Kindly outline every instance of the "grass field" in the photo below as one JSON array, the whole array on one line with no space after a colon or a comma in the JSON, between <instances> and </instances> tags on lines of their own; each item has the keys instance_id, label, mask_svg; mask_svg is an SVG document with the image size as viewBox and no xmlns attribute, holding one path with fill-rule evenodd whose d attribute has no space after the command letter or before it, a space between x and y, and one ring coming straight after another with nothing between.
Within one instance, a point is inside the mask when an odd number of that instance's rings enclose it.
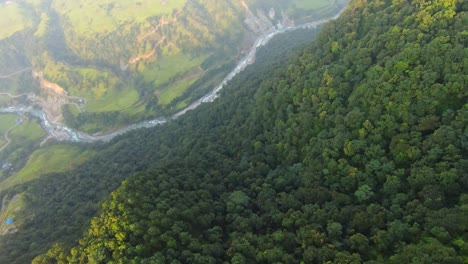
<instances>
[{"instance_id":1,"label":"grass field","mask_svg":"<svg viewBox=\"0 0 468 264\"><path fill-rule=\"evenodd\" d=\"M18 172L14 174L0 183L0 191L15 185L23 183L37 178L48 173L61 172L78 166L88 159L92 157L93 152L89 151L82 151L82 149L76 146L66 145L51 145L53 146L44 147L37 150L30 156L25 166Z\"/></svg>"},{"instance_id":2,"label":"grass field","mask_svg":"<svg viewBox=\"0 0 468 264\"><path fill-rule=\"evenodd\" d=\"M0 137L3 141L4 137L4 133L8 130L11 129L8 134L8 138L11 140L11 144L16 146L14 151L18 150L27 145L37 141L43 138L46 134L41 127L36 119L31 118L27 118L20 124L16 125L16 121L20 118L18 115L12 114L0 114ZM13 152L9 155L12 156Z\"/></svg>"},{"instance_id":3,"label":"grass field","mask_svg":"<svg viewBox=\"0 0 468 264\"><path fill-rule=\"evenodd\" d=\"M208 56L207 54L192 58L187 54L180 54L164 57L156 63L147 66L142 73L144 79L148 82L152 82L156 94L158 98L158 102L163 106L167 105L174 99L182 95L186 90L200 75L195 73L193 74L189 74L190 71L202 63ZM179 76L181 80L173 80L178 78ZM181 76L186 74L189 76Z\"/></svg>"},{"instance_id":4,"label":"grass field","mask_svg":"<svg viewBox=\"0 0 468 264\"><path fill-rule=\"evenodd\" d=\"M31 21L32 14L28 14L26 10L20 8L18 3L13 2L8 4L4 3L0 3L0 40L8 37L19 31L23 30L27 27L32 26L32 19Z\"/></svg>"},{"instance_id":5,"label":"grass field","mask_svg":"<svg viewBox=\"0 0 468 264\"><path fill-rule=\"evenodd\" d=\"M84 107L85 110L89 112L97 112L120 111L125 110L130 108L139 101L139 97L138 92L134 89L130 88L126 88L121 91L116 90L112 90L108 92L104 96L99 99L94 99L88 100L87 104Z\"/></svg>"},{"instance_id":6,"label":"grass field","mask_svg":"<svg viewBox=\"0 0 468 264\"><path fill-rule=\"evenodd\" d=\"M15 127L10 131L9 136L14 144L21 144L27 142L34 142L39 140L46 136L46 134L40 125L37 120L29 118L31 119L29 119L23 123Z\"/></svg>"},{"instance_id":7,"label":"grass field","mask_svg":"<svg viewBox=\"0 0 468 264\"><path fill-rule=\"evenodd\" d=\"M182 81L175 83L162 91L158 94L158 102L163 106L165 106L169 104L176 98L182 95L187 89L187 88L197 80L198 76L193 76L192 78L188 78Z\"/></svg>"},{"instance_id":8,"label":"grass field","mask_svg":"<svg viewBox=\"0 0 468 264\"><path fill-rule=\"evenodd\" d=\"M128 85L122 84L118 77L113 73L92 68L77 67L75 68L66 64L57 64L51 61L47 66L44 71L45 76L52 82L65 83L64 87L70 95L86 98L87 102L83 109L89 112L95 112L118 111L129 109L138 102L139 96L136 89ZM75 83L71 84L66 82L70 79L74 79Z\"/></svg>"},{"instance_id":9,"label":"grass field","mask_svg":"<svg viewBox=\"0 0 468 264\"><path fill-rule=\"evenodd\" d=\"M0 152L0 162L7 162L12 164L11 169L13 169L27 157L44 137L46 135L36 119L26 118L21 124L15 125L14 121L20 117L13 115L4 115L0 115L0 120L3 121L7 120L6 124L2 122L2 130L5 131L8 127L12 128L7 136L12 142ZM0 176L3 177L6 171L2 170L0 172ZM2 148L6 142L6 141L3 141ZM2 184L0 181L0 187Z\"/></svg>"},{"instance_id":10,"label":"grass field","mask_svg":"<svg viewBox=\"0 0 468 264\"><path fill-rule=\"evenodd\" d=\"M151 17L161 15L170 15L174 9L181 9L187 1L185 0L142 0L138 1L126 0L102 0L98 1L92 0L73 1L65 0L56 0L53 5L54 9L63 16L68 18L75 31L81 34L86 33L92 33L110 31L114 31L117 26L129 21L138 22L142 22Z\"/></svg>"},{"instance_id":11,"label":"grass field","mask_svg":"<svg viewBox=\"0 0 468 264\"><path fill-rule=\"evenodd\" d=\"M22 214L25 207L25 200L23 194L18 194L13 197L4 197L2 204L6 208L1 208L0 215L0 235L4 233L7 229L18 226L18 223L22 223ZM6 222L10 218L13 222L7 226ZM4 198L10 198L7 200Z\"/></svg>"},{"instance_id":12,"label":"grass field","mask_svg":"<svg viewBox=\"0 0 468 264\"><path fill-rule=\"evenodd\" d=\"M18 117L17 115L11 114L0 114L0 138L3 138L3 134L14 125L15 125L15 122Z\"/></svg>"},{"instance_id":13,"label":"grass field","mask_svg":"<svg viewBox=\"0 0 468 264\"><path fill-rule=\"evenodd\" d=\"M41 19L36 31L34 34L37 37L43 37L49 28L50 24L50 17L48 14L44 13L42 13L40 17L41 17Z\"/></svg>"},{"instance_id":14,"label":"grass field","mask_svg":"<svg viewBox=\"0 0 468 264\"><path fill-rule=\"evenodd\" d=\"M334 0L295 0L293 4L292 5L296 7L294 8L306 10L318 9L326 7L334 3Z\"/></svg>"},{"instance_id":15,"label":"grass field","mask_svg":"<svg viewBox=\"0 0 468 264\"><path fill-rule=\"evenodd\" d=\"M7 143L4 137L4 133L13 126L15 125L15 121L17 118L17 116L12 114L0 114L0 148L2 147Z\"/></svg>"},{"instance_id":16,"label":"grass field","mask_svg":"<svg viewBox=\"0 0 468 264\"><path fill-rule=\"evenodd\" d=\"M200 65L208 56L206 55L201 56L193 58L188 54L179 53L179 54L171 56L162 57L158 62L146 66L142 73L143 78L147 82L152 82L155 88L170 81L171 79L180 74L186 72L196 66Z\"/></svg>"}]
</instances>

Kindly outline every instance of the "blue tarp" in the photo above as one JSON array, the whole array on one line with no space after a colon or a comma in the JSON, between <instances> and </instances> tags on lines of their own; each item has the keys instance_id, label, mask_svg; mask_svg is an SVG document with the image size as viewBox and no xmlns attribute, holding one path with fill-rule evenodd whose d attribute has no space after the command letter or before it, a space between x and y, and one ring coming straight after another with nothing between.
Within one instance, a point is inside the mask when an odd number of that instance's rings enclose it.
<instances>
[{"instance_id":1,"label":"blue tarp","mask_svg":"<svg viewBox=\"0 0 468 264\"><path fill-rule=\"evenodd\" d=\"M6 222L7 225L11 224L13 221L12 219L7 219Z\"/></svg>"}]
</instances>

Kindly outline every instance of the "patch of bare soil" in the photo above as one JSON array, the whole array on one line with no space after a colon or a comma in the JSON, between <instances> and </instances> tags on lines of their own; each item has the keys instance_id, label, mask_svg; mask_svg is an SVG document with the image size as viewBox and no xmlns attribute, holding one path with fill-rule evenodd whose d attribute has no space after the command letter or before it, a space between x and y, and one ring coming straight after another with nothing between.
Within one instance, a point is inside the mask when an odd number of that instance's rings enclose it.
<instances>
[{"instance_id":1,"label":"patch of bare soil","mask_svg":"<svg viewBox=\"0 0 468 264\"><path fill-rule=\"evenodd\" d=\"M68 105L71 104L76 106L80 111L81 109L80 105L85 104L87 99L79 97L68 96L64 88L57 84L47 80L44 78L42 72L34 71L34 77L38 79L41 90L40 95L29 94L29 98L33 104L39 106L43 111L46 115L48 120L52 123L58 124L59 123L63 123L64 119L62 111L64 105Z\"/></svg>"}]
</instances>

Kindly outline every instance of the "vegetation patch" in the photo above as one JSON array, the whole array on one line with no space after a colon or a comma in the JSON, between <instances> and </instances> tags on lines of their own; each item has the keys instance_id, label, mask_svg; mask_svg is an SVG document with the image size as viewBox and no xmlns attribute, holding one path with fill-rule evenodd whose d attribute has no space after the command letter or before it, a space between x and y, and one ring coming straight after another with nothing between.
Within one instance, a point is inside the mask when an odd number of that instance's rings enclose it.
<instances>
[{"instance_id":1,"label":"vegetation patch","mask_svg":"<svg viewBox=\"0 0 468 264\"><path fill-rule=\"evenodd\" d=\"M39 140L45 136L47 136L45 132L42 128L37 120L32 118L28 118L22 123L12 129L10 133L10 137L12 138L13 143L20 144L24 143L25 142L34 142Z\"/></svg>"},{"instance_id":2,"label":"vegetation patch","mask_svg":"<svg viewBox=\"0 0 468 264\"><path fill-rule=\"evenodd\" d=\"M321 8L327 7L333 4L336 1L326 0L312 0L314 1L308 0L298 0L291 4L295 9L306 10L320 9Z\"/></svg>"},{"instance_id":3,"label":"vegetation patch","mask_svg":"<svg viewBox=\"0 0 468 264\"><path fill-rule=\"evenodd\" d=\"M158 96L159 100L157 101L163 106L165 106L169 104L176 98L177 98L183 94L189 86L195 82L197 76L194 76L194 77L186 79L187 80L180 81L163 90Z\"/></svg>"},{"instance_id":4,"label":"vegetation patch","mask_svg":"<svg viewBox=\"0 0 468 264\"><path fill-rule=\"evenodd\" d=\"M161 3L155 3L155 1L149 0L134 1L130 0L110 0L96 1L90 0L78 1L58 0L53 3L54 9L68 19L74 30L81 34L89 34L114 31L120 25L130 21L138 23L144 22L147 18L171 13L175 9L181 9L187 0L157 1Z\"/></svg>"},{"instance_id":5,"label":"vegetation patch","mask_svg":"<svg viewBox=\"0 0 468 264\"><path fill-rule=\"evenodd\" d=\"M180 53L175 55L162 57L157 63L146 66L141 72L145 82L151 82L156 89L162 85L167 83L177 76L201 64L208 56L204 55L194 57L188 54Z\"/></svg>"},{"instance_id":6,"label":"vegetation patch","mask_svg":"<svg viewBox=\"0 0 468 264\"><path fill-rule=\"evenodd\" d=\"M77 167L93 156L93 151L83 151L83 149L77 146L67 145L51 145L53 146L44 147L37 150L30 156L25 167L2 182L0 182L0 191L15 185L23 183L40 177L45 174L65 171Z\"/></svg>"},{"instance_id":7,"label":"vegetation patch","mask_svg":"<svg viewBox=\"0 0 468 264\"><path fill-rule=\"evenodd\" d=\"M124 110L128 109L133 106L137 101L138 103L139 97L138 92L134 89L124 89L120 90L113 90L105 94L106 95L99 99L92 99L88 101L84 108L87 112L106 112Z\"/></svg>"},{"instance_id":8,"label":"vegetation patch","mask_svg":"<svg viewBox=\"0 0 468 264\"><path fill-rule=\"evenodd\" d=\"M0 3L0 40L8 37L28 27L32 26L31 14L28 14L26 10L20 7L19 3L13 2L7 3Z\"/></svg>"},{"instance_id":9,"label":"vegetation patch","mask_svg":"<svg viewBox=\"0 0 468 264\"><path fill-rule=\"evenodd\" d=\"M23 219L24 215L25 201L24 195L22 192L21 194L17 194L12 197L5 196L3 199L0 210L0 237L10 234L16 233L18 225L24 222Z\"/></svg>"},{"instance_id":10,"label":"vegetation patch","mask_svg":"<svg viewBox=\"0 0 468 264\"><path fill-rule=\"evenodd\" d=\"M18 117L17 115L11 114L0 114L0 137L3 137L3 134L8 130L14 125L15 125L15 121Z\"/></svg>"}]
</instances>

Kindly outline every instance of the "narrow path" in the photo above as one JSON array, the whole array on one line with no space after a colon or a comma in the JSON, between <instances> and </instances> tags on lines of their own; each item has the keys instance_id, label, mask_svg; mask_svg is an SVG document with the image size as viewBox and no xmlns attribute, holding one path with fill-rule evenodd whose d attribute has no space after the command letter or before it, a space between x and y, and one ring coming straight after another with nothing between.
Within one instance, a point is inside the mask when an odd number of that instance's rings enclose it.
<instances>
[{"instance_id":1,"label":"narrow path","mask_svg":"<svg viewBox=\"0 0 468 264\"><path fill-rule=\"evenodd\" d=\"M11 143L11 139L8 136L9 132L18 125L16 124L14 125L7 130L4 134L5 135L3 135L6 141L6 143L0 148L0 152L1 152Z\"/></svg>"},{"instance_id":2,"label":"narrow path","mask_svg":"<svg viewBox=\"0 0 468 264\"><path fill-rule=\"evenodd\" d=\"M25 68L21 70L19 70L13 73L5 75L0 75L0 79L7 79L19 74L24 72L28 70L30 70L29 66L28 68Z\"/></svg>"},{"instance_id":3,"label":"narrow path","mask_svg":"<svg viewBox=\"0 0 468 264\"><path fill-rule=\"evenodd\" d=\"M25 93L16 95L14 95L10 93L6 92L0 92L0 95L6 95L10 97L11 98L16 98L24 96L28 96L29 98L30 94Z\"/></svg>"}]
</instances>

